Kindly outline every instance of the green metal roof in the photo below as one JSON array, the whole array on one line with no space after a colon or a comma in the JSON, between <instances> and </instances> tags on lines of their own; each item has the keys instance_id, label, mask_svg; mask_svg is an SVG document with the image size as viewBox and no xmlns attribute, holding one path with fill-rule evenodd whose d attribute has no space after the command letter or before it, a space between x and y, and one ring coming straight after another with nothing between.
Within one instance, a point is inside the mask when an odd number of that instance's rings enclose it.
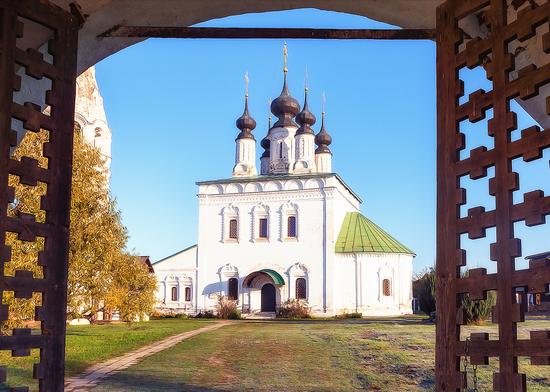
<instances>
[{"instance_id":1,"label":"green metal roof","mask_svg":"<svg viewBox=\"0 0 550 392\"><path fill-rule=\"evenodd\" d=\"M402 244L370 220L358 212L346 213L335 247L336 253L395 253L415 255L414 252Z\"/></svg>"}]
</instances>

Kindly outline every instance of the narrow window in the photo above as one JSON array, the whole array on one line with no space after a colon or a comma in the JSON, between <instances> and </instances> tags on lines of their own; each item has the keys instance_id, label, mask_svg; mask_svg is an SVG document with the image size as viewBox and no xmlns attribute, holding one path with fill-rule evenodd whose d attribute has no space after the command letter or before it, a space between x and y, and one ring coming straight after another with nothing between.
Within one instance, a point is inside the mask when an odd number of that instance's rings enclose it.
<instances>
[{"instance_id":1,"label":"narrow window","mask_svg":"<svg viewBox=\"0 0 550 392\"><path fill-rule=\"evenodd\" d=\"M190 287L186 287L185 290L185 301L190 302L191 300L191 289Z\"/></svg>"},{"instance_id":2,"label":"narrow window","mask_svg":"<svg viewBox=\"0 0 550 392\"><path fill-rule=\"evenodd\" d=\"M283 144L281 141L279 144L279 158L282 159L283 157Z\"/></svg>"},{"instance_id":3,"label":"narrow window","mask_svg":"<svg viewBox=\"0 0 550 392\"><path fill-rule=\"evenodd\" d=\"M229 223L229 238L232 239L237 239L238 237L238 227L237 220L235 219L231 219Z\"/></svg>"},{"instance_id":4,"label":"narrow window","mask_svg":"<svg viewBox=\"0 0 550 392\"><path fill-rule=\"evenodd\" d=\"M296 281L296 298L299 299L304 299L304 301L307 297L306 286L306 282L305 278L297 278Z\"/></svg>"},{"instance_id":5,"label":"narrow window","mask_svg":"<svg viewBox=\"0 0 550 392\"><path fill-rule=\"evenodd\" d=\"M287 237L290 238L295 238L296 236L296 216L289 216L287 220Z\"/></svg>"},{"instance_id":6,"label":"narrow window","mask_svg":"<svg viewBox=\"0 0 550 392\"><path fill-rule=\"evenodd\" d=\"M382 287L383 295L386 296L391 296L391 283L389 279L384 279L382 283Z\"/></svg>"},{"instance_id":7,"label":"narrow window","mask_svg":"<svg viewBox=\"0 0 550 392\"><path fill-rule=\"evenodd\" d=\"M236 278L230 278L228 282L228 299L233 300L237 300L238 298L238 279Z\"/></svg>"},{"instance_id":8,"label":"narrow window","mask_svg":"<svg viewBox=\"0 0 550 392\"><path fill-rule=\"evenodd\" d=\"M262 238L267 238L268 236L268 222L267 218L263 218L259 219L259 237Z\"/></svg>"},{"instance_id":9,"label":"narrow window","mask_svg":"<svg viewBox=\"0 0 550 392\"><path fill-rule=\"evenodd\" d=\"M173 301L177 301L178 299L178 293L177 286L176 288L175 286L171 288L171 300Z\"/></svg>"}]
</instances>

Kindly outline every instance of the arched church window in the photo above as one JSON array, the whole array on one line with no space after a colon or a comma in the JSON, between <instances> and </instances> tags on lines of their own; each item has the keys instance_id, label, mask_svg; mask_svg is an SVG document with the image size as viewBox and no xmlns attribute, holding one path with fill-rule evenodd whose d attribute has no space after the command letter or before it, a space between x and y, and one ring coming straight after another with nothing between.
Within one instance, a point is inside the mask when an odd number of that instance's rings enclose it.
<instances>
[{"instance_id":1,"label":"arched church window","mask_svg":"<svg viewBox=\"0 0 550 392\"><path fill-rule=\"evenodd\" d=\"M171 300L174 301L178 301L178 290L176 286L175 286L171 288Z\"/></svg>"},{"instance_id":2,"label":"arched church window","mask_svg":"<svg viewBox=\"0 0 550 392\"><path fill-rule=\"evenodd\" d=\"M236 278L230 278L228 282L228 299L233 300L237 300L238 298L238 279Z\"/></svg>"},{"instance_id":3,"label":"arched church window","mask_svg":"<svg viewBox=\"0 0 550 392\"><path fill-rule=\"evenodd\" d=\"M299 299L303 299L303 300L307 299L307 294L306 279L304 278L297 278L296 281L296 298Z\"/></svg>"},{"instance_id":4,"label":"arched church window","mask_svg":"<svg viewBox=\"0 0 550 392\"><path fill-rule=\"evenodd\" d=\"M229 238L232 239L238 239L238 226L237 219L231 219L229 223Z\"/></svg>"},{"instance_id":5,"label":"arched church window","mask_svg":"<svg viewBox=\"0 0 550 392\"><path fill-rule=\"evenodd\" d=\"M289 216L287 219L287 237L290 238L294 238L298 235L295 234L297 233L296 226L296 216Z\"/></svg>"},{"instance_id":6,"label":"arched church window","mask_svg":"<svg viewBox=\"0 0 550 392\"><path fill-rule=\"evenodd\" d=\"M95 136L96 138L101 137L102 133L102 132L101 128L97 127L96 129L95 127Z\"/></svg>"},{"instance_id":7,"label":"arched church window","mask_svg":"<svg viewBox=\"0 0 550 392\"><path fill-rule=\"evenodd\" d=\"M190 300L191 302L191 287L185 287L185 301L189 302Z\"/></svg>"},{"instance_id":8,"label":"arched church window","mask_svg":"<svg viewBox=\"0 0 550 392\"><path fill-rule=\"evenodd\" d=\"M281 142L279 142L279 158L282 159L283 157L283 143Z\"/></svg>"},{"instance_id":9,"label":"arched church window","mask_svg":"<svg viewBox=\"0 0 550 392\"><path fill-rule=\"evenodd\" d=\"M262 238L268 238L268 219L266 218L260 218L259 221L259 237Z\"/></svg>"},{"instance_id":10,"label":"arched church window","mask_svg":"<svg viewBox=\"0 0 550 392\"><path fill-rule=\"evenodd\" d=\"M383 296L391 296L391 281L388 279L384 279L382 282L382 290Z\"/></svg>"}]
</instances>

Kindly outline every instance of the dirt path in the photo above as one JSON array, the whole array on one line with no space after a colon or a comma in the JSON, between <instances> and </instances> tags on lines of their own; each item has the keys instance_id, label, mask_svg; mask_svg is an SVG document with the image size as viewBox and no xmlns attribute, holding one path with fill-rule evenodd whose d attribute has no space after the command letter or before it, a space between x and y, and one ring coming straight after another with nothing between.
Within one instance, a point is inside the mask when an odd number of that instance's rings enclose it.
<instances>
[{"instance_id":1,"label":"dirt path","mask_svg":"<svg viewBox=\"0 0 550 392\"><path fill-rule=\"evenodd\" d=\"M95 365L89 368L81 374L67 379L65 383L65 392L83 391L88 390L94 387L103 379L114 373L125 369L139 362L143 359L173 346L185 340L202 333L215 330L231 323L227 321L221 321L204 327L172 336L130 352L123 355Z\"/></svg>"}]
</instances>

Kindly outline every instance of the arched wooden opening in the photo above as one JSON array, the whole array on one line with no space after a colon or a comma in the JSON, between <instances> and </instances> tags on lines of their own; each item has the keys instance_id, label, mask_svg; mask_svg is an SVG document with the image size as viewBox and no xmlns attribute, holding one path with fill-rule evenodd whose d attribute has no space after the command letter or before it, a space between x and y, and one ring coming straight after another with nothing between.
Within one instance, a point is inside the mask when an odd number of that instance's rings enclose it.
<instances>
[{"instance_id":1,"label":"arched wooden opening","mask_svg":"<svg viewBox=\"0 0 550 392\"><path fill-rule=\"evenodd\" d=\"M383 279L382 284L382 295L385 296L390 296L392 295L391 288L391 283L390 279Z\"/></svg>"},{"instance_id":2,"label":"arched wooden opening","mask_svg":"<svg viewBox=\"0 0 550 392\"><path fill-rule=\"evenodd\" d=\"M296 281L296 291L295 295L296 299L305 300L307 299L307 290L306 279L304 278L297 278Z\"/></svg>"},{"instance_id":3,"label":"arched wooden opening","mask_svg":"<svg viewBox=\"0 0 550 392\"><path fill-rule=\"evenodd\" d=\"M297 230L296 223L297 225L297 220L296 216L289 216L287 219L287 237L290 238L295 238L297 234Z\"/></svg>"},{"instance_id":4,"label":"arched wooden opening","mask_svg":"<svg viewBox=\"0 0 550 392\"><path fill-rule=\"evenodd\" d=\"M238 300L238 279L233 277L228 280L228 291L227 295L228 299L233 300Z\"/></svg>"},{"instance_id":5,"label":"arched wooden opening","mask_svg":"<svg viewBox=\"0 0 550 392\"><path fill-rule=\"evenodd\" d=\"M276 290L274 285L270 283L267 283L262 286L261 291L261 312L275 312L276 308Z\"/></svg>"},{"instance_id":6,"label":"arched wooden opening","mask_svg":"<svg viewBox=\"0 0 550 392\"><path fill-rule=\"evenodd\" d=\"M172 286L174 287L171 287L171 301L178 301L178 288L176 286Z\"/></svg>"},{"instance_id":7,"label":"arched wooden opening","mask_svg":"<svg viewBox=\"0 0 550 392\"><path fill-rule=\"evenodd\" d=\"M190 302L191 300L191 287L185 287L185 300L186 302Z\"/></svg>"},{"instance_id":8,"label":"arched wooden opening","mask_svg":"<svg viewBox=\"0 0 550 392\"><path fill-rule=\"evenodd\" d=\"M238 224L237 219L231 219L229 222L229 238L232 239L238 239Z\"/></svg>"}]
</instances>

